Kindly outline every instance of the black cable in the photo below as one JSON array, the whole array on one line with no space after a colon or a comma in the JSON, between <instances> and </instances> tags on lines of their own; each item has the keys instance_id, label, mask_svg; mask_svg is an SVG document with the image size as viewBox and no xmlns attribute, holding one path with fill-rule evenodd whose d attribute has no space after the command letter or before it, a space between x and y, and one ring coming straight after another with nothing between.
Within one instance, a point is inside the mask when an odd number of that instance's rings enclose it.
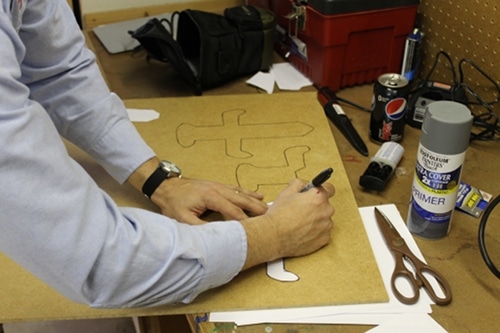
<instances>
[{"instance_id":1,"label":"black cable","mask_svg":"<svg viewBox=\"0 0 500 333\"><path fill-rule=\"evenodd\" d=\"M440 51L436 54L434 62L430 70L425 77L416 88L411 91L410 95L417 93L422 89L426 87L438 63L441 56L445 57L449 64L453 77L453 81L451 95L451 100L461 103L469 107L473 116L474 131L479 130L477 133L471 132L470 141L477 141L498 140L497 136L500 135L500 121L498 115L493 111L493 106L500 102L500 87L495 80L470 59L464 58L459 61L458 68L460 77L458 78L453 61L449 54L444 51ZM496 97L490 101L485 100L469 86L465 82L463 64L468 64L475 70L481 74L485 79L491 83L496 93ZM486 111L484 112L475 112L474 107L478 107ZM465 95L465 97L459 97Z\"/></svg>"},{"instance_id":2,"label":"black cable","mask_svg":"<svg viewBox=\"0 0 500 333\"><path fill-rule=\"evenodd\" d=\"M456 86L458 83L457 76L455 68L453 61L451 57L447 52L443 51L440 51L436 54L434 62L430 70L426 76L414 90L409 93L411 94L419 90L425 86L430 80L430 78L434 71L437 66L440 56L443 56L448 60L453 77L453 86Z\"/></svg>"},{"instance_id":3,"label":"black cable","mask_svg":"<svg viewBox=\"0 0 500 333\"><path fill-rule=\"evenodd\" d=\"M361 105L346 99L339 96L335 95L338 101L358 109L362 111L369 112L372 110ZM316 84L313 84L314 88L316 88L318 91L322 88Z\"/></svg>"},{"instance_id":4,"label":"black cable","mask_svg":"<svg viewBox=\"0 0 500 333\"><path fill-rule=\"evenodd\" d=\"M470 107L471 110L474 117L473 124L476 129L480 129L480 133L471 133L470 141L479 140L485 141L488 140L495 140L495 136L500 133L500 126L498 116L493 110L493 106L500 101L500 87L495 80L470 59L465 58L460 60L458 67L460 75L460 82L458 85L468 94L466 95L473 98L467 98L464 104ZM468 64L475 70L481 74L486 80L490 82L497 96L491 101L487 101L484 99L470 87L464 83L464 74L463 65ZM474 112L474 106L482 108L485 112L480 113Z\"/></svg>"},{"instance_id":5,"label":"black cable","mask_svg":"<svg viewBox=\"0 0 500 333\"><path fill-rule=\"evenodd\" d=\"M486 264L490 270L496 277L500 279L500 272L491 260L489 256L486 248L484 236L485 232L486 224L490 215L490 214L500 201L500 194L490 203L484 212L480 222L478 234L478 241L481 254Z\"/></svg>"},{"instance_id":6,"label":"black cable","mask_svg":"<svg viewBox=\"0 0 500 333\"><path fill-rule=\"evenodd\" d=\"M472 67L476 70L485 78L495 87L497 94L497 96L495 100L489 102L483 101L479 102L479 104L485 104L490 105L490 106L499 102L500 100L500 87L492 77L490 76L476 64L471 60L466 58L462 59L461 59L459 63L460 83L464 85L464 76L462 66L465 63L469 64ZM475 94L476 99L479 98L479 95Z\"/></svg>"},{"instance_id":7,"label":"black cable","mask_svg":"<svg viewBox=\"0 0 500 333\"><path fill-rule=\"evenodd\" d=\"M371 109L366 108L349 100L345 99L341 97L337 96L338 101L342 102L351 106L359 109L366 112L371 112Z\"/></svg>"}]
</instances>

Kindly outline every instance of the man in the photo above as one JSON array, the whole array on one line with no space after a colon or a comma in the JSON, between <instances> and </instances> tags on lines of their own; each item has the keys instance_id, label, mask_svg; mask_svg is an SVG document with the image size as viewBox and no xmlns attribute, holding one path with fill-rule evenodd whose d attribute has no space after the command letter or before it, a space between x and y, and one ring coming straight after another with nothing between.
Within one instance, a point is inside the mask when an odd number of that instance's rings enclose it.
<instances>
[{"instance_id":1,"label":"man","mask_svg":"<svg viewBox=\"0 0 500 333\"><path fill-rule=\"evenodd\" d=\"M70 299L97 307L119 307L146 306L191 301L201 292L228 282L243 269L282 257L306 255L329 243L334 209L327 201L335 191L331 184L300 194L304 181L293 180L269 208L261 201L262 196L244 189L212 182L178 177L175 165L161 161L140 137L127 117L125 108L119 98L108 90L74 20L65 0L2 0L0 12L0 164L0 250ZM137 209L119 207L68 154L60 136L76 144L96 160L120 183L128 182L147 195L161 208L163 215ZM221 212L233 221L205 223L198 217L208 209Z\"/></svg>"}]
</instances>

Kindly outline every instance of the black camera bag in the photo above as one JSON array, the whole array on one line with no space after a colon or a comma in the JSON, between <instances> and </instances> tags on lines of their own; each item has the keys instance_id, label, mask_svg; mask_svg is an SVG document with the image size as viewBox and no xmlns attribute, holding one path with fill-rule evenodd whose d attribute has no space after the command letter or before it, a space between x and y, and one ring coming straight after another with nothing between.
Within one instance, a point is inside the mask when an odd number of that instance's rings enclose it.
<instances>
[{"instance_id":1,"label":"black camera bag","mask_svg":"<svg viewBox=\"0 0 500 333\"><path fill-rule=\"evenodd\" d=\"M267 71L272 66L275 21L274 14L268 10L252 6L239 6L226 9L223 15L194 10L186 10L175 13L170 21L151 19L145 24L131 33L132 37L138 40L148 53L149 57L163 61L168 61L194 89L196 95L201 95L203 90L218 86L240 76L254 73L260 70ZM176 14L178 15L176 35L175 40L173 27ZM168 29L163 23L168 23Z\"/></svg>"}]
</instances>

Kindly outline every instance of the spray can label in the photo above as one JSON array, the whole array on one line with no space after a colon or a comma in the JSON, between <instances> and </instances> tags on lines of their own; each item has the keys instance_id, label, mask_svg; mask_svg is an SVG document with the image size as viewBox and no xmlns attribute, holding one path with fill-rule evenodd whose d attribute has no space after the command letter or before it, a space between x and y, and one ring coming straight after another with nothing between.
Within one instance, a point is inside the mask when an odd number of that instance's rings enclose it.
<instances>
[{"instance_id":1,"label":"spray can label","mask_svg":"<svg viewBox=\"0 0 500 333\"><path fill-rule=\"evenodd\" d=\"M423 237L430 238L439 238L444 236L448 233L452 214L456 203L456 199L459 187L461 171L466 152L454 155L445 155L436 153L428 150L421 143L418 149L417 160L412 190L412 200L411 204L413 223L409 227L415 233Z\"/></svg>"}]
</instances>

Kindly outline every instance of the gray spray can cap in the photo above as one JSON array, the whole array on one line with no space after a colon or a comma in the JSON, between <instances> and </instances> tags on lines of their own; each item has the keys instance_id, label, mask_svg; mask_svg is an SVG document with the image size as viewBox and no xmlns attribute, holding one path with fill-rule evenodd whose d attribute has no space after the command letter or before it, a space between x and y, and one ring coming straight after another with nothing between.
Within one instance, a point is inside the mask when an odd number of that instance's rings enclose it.
<instances>
[{"instance_id":1,"label":"gray spray can cap","mask_svg":"<svg viewBox=\"0 0 500 333\"><path fill-rule=\"evenodd\" d=\"M468 147L473 118L470 111L465 105L451 101L436 101L428 104L425 114L422 126L421 144L427 148L435 152L445 154L458 154L464 152Z\"/></svg>"}]
</instances>

